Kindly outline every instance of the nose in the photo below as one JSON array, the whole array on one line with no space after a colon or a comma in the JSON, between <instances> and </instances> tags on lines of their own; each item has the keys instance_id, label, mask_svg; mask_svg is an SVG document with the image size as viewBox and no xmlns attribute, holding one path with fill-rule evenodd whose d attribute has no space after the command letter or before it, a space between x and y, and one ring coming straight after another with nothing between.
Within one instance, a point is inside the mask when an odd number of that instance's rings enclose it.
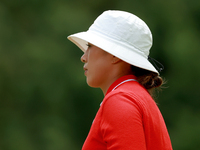
<instances>
[{"instance_id":1,"label":"nose","mask_svg":"<svg viewBox=\"0 0 200 150\"><path fill-rule=\"evenodd\" d=\"M86 63L86 57L85 52L81 57L81 61L84 63Z\"/></svg>"}]
</instances>

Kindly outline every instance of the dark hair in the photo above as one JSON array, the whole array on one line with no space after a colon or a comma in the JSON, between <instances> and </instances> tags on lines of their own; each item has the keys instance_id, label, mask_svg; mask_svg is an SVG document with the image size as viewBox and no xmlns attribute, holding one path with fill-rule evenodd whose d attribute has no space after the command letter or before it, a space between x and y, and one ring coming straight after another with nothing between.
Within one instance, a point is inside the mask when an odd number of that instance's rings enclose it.
<instances>
[{"instance_id":1,"label":"dark hair","mask_svg":"<svg viewBox=\"0 0 200 150\"><path fill-rule=\"evenodd\" d=\"M163 83L163 79L156 73L134 66L131 66L132 71L135 76L137 77L137 81L143 86L144 86L145 90L146 88L152 97L153 97L153 96L155 89L155 88L160 87Z\"/></svg>"}]
</instances>

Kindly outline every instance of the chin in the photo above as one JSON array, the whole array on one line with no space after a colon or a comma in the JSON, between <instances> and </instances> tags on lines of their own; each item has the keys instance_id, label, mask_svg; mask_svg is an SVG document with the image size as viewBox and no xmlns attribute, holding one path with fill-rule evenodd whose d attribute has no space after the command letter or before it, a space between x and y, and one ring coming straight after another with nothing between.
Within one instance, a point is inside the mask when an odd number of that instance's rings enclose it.
<instances>
[{"instance_id":1,"label":"chin","mask_svg":"<svg viewBox=\"0 0 200 150\"><path fill-rule=\"evenodd\" d=\"M87 83L88 85L89 86L94 88L98 88L99 87L92 84Z\"/></svg>"},{"instance_id":2,"label":"chin","mask_svg":"<svg viewBox=\"0 0 200 150\"><path fill-rule=\"evenodd\" d=\"M87 82L88 86L95 88L96 88L100 87L98 86L93 82L92 82L87 79Z\"/></svg>"}]
</instances>

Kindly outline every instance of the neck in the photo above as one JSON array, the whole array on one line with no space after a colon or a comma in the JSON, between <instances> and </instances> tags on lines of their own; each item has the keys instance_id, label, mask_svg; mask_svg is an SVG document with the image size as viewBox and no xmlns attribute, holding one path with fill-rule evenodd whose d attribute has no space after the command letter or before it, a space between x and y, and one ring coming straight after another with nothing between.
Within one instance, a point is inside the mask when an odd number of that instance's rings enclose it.
<instances>
[{"instance_id":1,"label":"neck","mask_svg":"<svg viewBox=\"0 0 200 150\"><path fill-rule=\"evenodd\" d=\"M108 75L108 78L107 79L101 87L100 87L105 97L105 93L106 94L108 89L111 85L113 83L118 79L123 76L127 75L131 75L132 73L131 69L131 65L128 64L124 62L122 62L118 64L112 68Z\"/></svg>"}]
</instances>

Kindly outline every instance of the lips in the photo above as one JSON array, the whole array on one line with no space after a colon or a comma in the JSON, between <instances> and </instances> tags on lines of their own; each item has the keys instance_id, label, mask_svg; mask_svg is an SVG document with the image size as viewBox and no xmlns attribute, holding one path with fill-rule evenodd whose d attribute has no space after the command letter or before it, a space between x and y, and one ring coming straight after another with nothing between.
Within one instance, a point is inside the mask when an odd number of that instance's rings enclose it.
<instances>
[{"instance_id":1,"label":"lips","mask_svg":"<svg viewBox=\"0 0 200 150\"><path fill-rule=\"evenodd\" d=\"M84 71L85 76L88 70L85 66L83 68L85 72Z\"/></svg>"}]
</instances>

